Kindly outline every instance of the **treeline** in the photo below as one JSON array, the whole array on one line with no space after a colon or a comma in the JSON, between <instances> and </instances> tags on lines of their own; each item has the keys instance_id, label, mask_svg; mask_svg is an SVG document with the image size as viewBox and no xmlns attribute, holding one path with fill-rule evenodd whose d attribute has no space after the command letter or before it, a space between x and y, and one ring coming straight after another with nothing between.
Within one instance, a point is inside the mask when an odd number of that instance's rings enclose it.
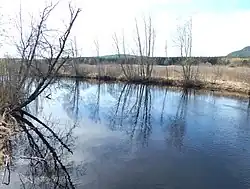
<instances>
[{"instance_id":1,"label":"treeline","mask_svg":"<svg viewBox=\"0 0 250 189\"><path fill-rule=\"evenodd\" d=\"M114 63L118 63L122 62L126 59L127 64L128 63L132 63L137 61L135 60L141 57L137 56L139 57L133 57L131 56L126 58L125 57L112 57L108 58L104 57L83 57L75 58L73 59L78 59L77 62L82 63L89 64L93 65L97 63L97 62L102 63L108 63L106 64ZM147 59L151 60L157 65L177 65L186 60L188 58L184 57L147 57ZM195 64L204 63L208 63L213 65L220 64L228 64L231 62L224 57L192 57L194 65Z\"/></svg>"}]
</instances>

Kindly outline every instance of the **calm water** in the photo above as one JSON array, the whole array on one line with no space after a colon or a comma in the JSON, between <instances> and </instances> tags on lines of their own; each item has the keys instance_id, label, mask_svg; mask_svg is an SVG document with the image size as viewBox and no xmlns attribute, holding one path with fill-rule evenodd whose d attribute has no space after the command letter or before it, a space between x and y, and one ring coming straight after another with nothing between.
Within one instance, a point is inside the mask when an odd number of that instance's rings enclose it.
<instances>
[{"instance_id":1,"label":"calm water","mask_svg":"<svg viewBox=\"0 0 250 189\"><path fill-rule=\"evenodd\" d=\"M213 96L213 93L199 94L192 92L187 95L183 92L171 89L151 87L140 85L110 84L93 84L85 82L63 81L52 86L44 95L51 94L51 99L45 98L40 98L29 107L32 112L42 119L50 118L50 122L57 123L56 128L64 130L74 125L72 132L72 146L75 154L67 160L71 162L71 169L70 173L77 188L96 189L202 189L245 189L250 188L250 114L247 100ZM20 162L13 171L11 185L3 188L21 188L18 173L21 164L23 170L25 166ZM47 188L42 183L40 188Z\"/></svg>"}]
</instances>

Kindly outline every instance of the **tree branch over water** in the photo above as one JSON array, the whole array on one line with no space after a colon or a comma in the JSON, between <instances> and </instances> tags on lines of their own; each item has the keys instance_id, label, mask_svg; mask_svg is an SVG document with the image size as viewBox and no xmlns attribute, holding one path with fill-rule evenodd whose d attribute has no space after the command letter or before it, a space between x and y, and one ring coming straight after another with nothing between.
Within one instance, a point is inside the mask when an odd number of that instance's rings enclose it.
<instances>
[{"instance_id":1,"label":"tree branch over water","mask_svg":"<svg viewBox=\"0 0 250 189\"><path fill-rule=\"evenodd\" d=\"M61 32L48 28L47 23L51 17L51 14L57 6L59 2L55 3L56 4L51 3L44 8L41 13L38 22L31 21L31 26L28 32L24 31L22 11L20 6L19 18L16 23L20 38L16 46L16 47L21 59L13 60L9 60L1 66L5 66L4 69L5 72L1 73L0 79L1 83L0 92L0 106L1 120L0 125L9 131L5 136L0 138L3 143L11 142L11 138L18 133L26 133L29 145L36 151L35 155L36 159L44 159L44 155L38 141L42 142L44 146L48 151L53 159L55 168L60 167L64 172L66 182L69 183L69 188L74 188L74 187L69 174L65 166L60 159L55 148L53 148L47 137L44 133L46 131L64 148L73 153L71 149L63 141L51 127L33 115L23 110L27 106L32 102L50 85L58 71L68 59L69 55L67 51L68 40L73 26L81 10L79 9L74 9L69 3L69 20L67 25L65 31ZM6 165L4 169L10 173L9 167L11 163L11 150L7 150L5 153L5 157L10 157L4 159ZM59 35L58 42L54 44L54 39L58 37ZM3 183L8 185L10 181L9 180ZM38 140L34 138L34 135L38 137ZM4 148L10 147L7 144ZM8 96L8 98L3 97Z\"/></svg>"}]
</instances>

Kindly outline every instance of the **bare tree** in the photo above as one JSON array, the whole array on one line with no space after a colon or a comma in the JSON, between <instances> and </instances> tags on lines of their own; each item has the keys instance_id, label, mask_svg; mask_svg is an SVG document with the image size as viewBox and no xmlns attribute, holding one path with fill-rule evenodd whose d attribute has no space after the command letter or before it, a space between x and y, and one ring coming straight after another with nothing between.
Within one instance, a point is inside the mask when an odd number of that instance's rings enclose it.
<instances>
[{"instance_id":1,"label":"bare tree","mask_svg":"<svg viewBox=\"0 0 250 189\"><path fill-rule=\"evenodd\" d=\"M96 40L94 42L95 45L97 58L94 60L96 60L96 64L98 68L98 79L100 80L101 71L101 67L99 57L100 59L99 55L100 57L100 49L99 42L100 41Z\"/></svg>"},{"instance_id":2,"label":"bare tree","mask_svg":"<svg viewBox=\"0 0 250 189\"><path fill-rule=\"evenodd\" d=\"M122 34L122 42L121 46L122 46L120 49L120 43L119 41L116 33L114 33L113 38L114 43L117 53L118 57L122 70L123 73L126 78L126 79L131 80L135 79L138 74L136 72L136 67L135 69L133 58L127 56L127 54L125 42L124 31Z\"/></svg>"},{"instance_id":3,"label":"bare tree","mask_svg":"<svg viewBox=\"0 0 250 189\"><path fill-rule=\"evenodd\" d=\"M114 34L113 38L118 55L118 56L121 60L122 57L121 66L122 70L125 76L128 80L139 79L150 79L152 75L153 66L155 62L152 57L154 56L155 40L156 34L155 36L155 31L152 25L152 21L150 16L147 21L144 17L144 34L141 33L137 20L135 18L136 39L135 38L136 45L136 49L137 53L135 53L135 49L131 51L134 52L134 55L138 54L140 56L136 56L128 58L127 54L126 53L126 47L125 43L124 34L123 33L122 40L122 48L120 48L120 44L118 38L116 34Z\"/></svg>"},{"instance_id":4,"label":"bare tree","mask_svg":"<svg viewBox=\"0 0 250 189\"><path fill-rule=\"evenodd\" d=\"M192 55L192 48L193 38L191 37L193 37L192 33L193 29L193 22L192 17L191 17L188 23L188 27L189 37L189 42L188 40L189 46L189 54L190 58Z\"/></svg>"},{"instance_id":5,"label":"bare tree","mask_svg":"<svg viewBox=\"0 0 250 189\"><path fill-rule=\"evenodd\" d=\"M46 24L51 17L51 13L56 7L58 3L54 4L51 3L44 8L41 13L38 22L31 21L30 31L26 33L23 26L22 13L20 8L19 19L16 25L20 35L20 41L16 45L18 51L21 59L14 59L8 64L7 76L3 78L3 85L0 89L4 89L9 98L5 101L1 101L0 107L1 116L0 125L9 131L7 133L5 138L7 146L11 146L10 136L20 132L25 134L28 140L29 145L35 150L34 155L38 158L44 159L45 157L39 144L41 142L46 148L49 155L53 160L54 167L55 169L59 167L63 172L62 178L66 178L67 186L74 188L73 184L69 175L56 150L43 132L44 130L52 135L57 142L64 148L72 153L71 149L66 145L63 141L49 126L39 119L23 109L32 102L50 85L58 71L69 58L69 51L67 51L67 43L71 30L80 11L80 9L73 9L69 3L69 10L70 14L68 24L65 31L61 32L48 28ZM6 154L5 165L5 171L10 172L9 165L10 167L11 152ZM58 38L58 43L54 42L55 37ZM39 140L35 139L33 135L39 138ZM3 184L9 184L9 180ZM33 84L35 80L36 85Z\"/></svg>"},{"instance_id":6,"label":"bare tree","mask_svg":"<svg viewBox=\"0 0 250 189\"><path fill-rule=\"evenodd\" d=\"M165 44L165 56L168 57L168 43L166 39Z\"/></svg>"},{"instance_id":7,"label":"bare tree","mask_svg":"<svg viewBox=\"0 0 250 189\"><path fill-rule=\"evenodd\" d=\"M165 46L165 51L166 59L165 57L164 65L166 65L166 74L167 80L169 78L169 74L168 65L168 46L167 41L166 39Z\"/></svg>"},{"instance_id":8,"label":"bare tree","mask_svg":"<svg viewBox=\"0 0 250 189\"><path fill-rule=\"evenodd\" d=\"M177 26L177 30L176 31L177 35L175 39L174 38L174 42L176 45L180 50L180 52L182 59L181 63L182 67L182 71L184 82L184 86L188 86L193 83L190 82L194 80L195 80L198 73L198 68L197 66L197 70L194 70L192 66L194 62L191 56L192 50L192 18L190 18L190 19L184 22L184 24L180 25ZM185 59L182 58L184 57Z\"/></svg>"},{"instance_id":9,"label":"bare tree","mask_svg":"<svg viewBox=\"0 0 250 189\"><path fill-rule=\"evenodd\" d=\"M71 46L72 60L72 65L75 76L78 76L79 74L79 60L78 62L79 58L78 60L79 56L78 58L79 54L78 52L77 43L76 36L74 36L74 40L71 42Z\"/></svg>"},{"instance_id":10,"label":"bare tree","mask_svg":"<svg viewBox=\"0 0 250 189\"><path fill-rule=\"evenodd\" d=\"M2 39L4 29L1 27L0 28L0 48L2 45L2 40L1 37ZM0 25L2 25L2 18L3 16L0 12ZM0 6L0 8L1 8L1 7Z\"/></svg>"},{"instance_id":11,"label":"bare tree","mask_svg":"<svg viewBox=\"0 0 250 189\"><path fill-rule=\"evenodd\" d=\"M51 31L54 32L46 27L46 23L51 13L57 5L50 4L43 9L41 16L40 21L36 27L35 23L33 24L30 32L27 39L24 38L24 32L22 28L22 21L20 18L20 43L16 45L21 57L20 68L18 72L21 78L17 85L17 92L25 86L28 75L32 73L36 76L39 76L39 84L35 90L20 104L14 109L16 110L26 106L34 100L37 96L43 92L46 87L50 84L53 79L53 77L59 70L68 59L67 51L65 51L67 43L68 38L73 25L81 9L74 10L69 4L70 15L70 19L69 24L65 32L60 35L58 44L53 44L52 40ZM41 65L46 65L46 69L42 70ZM40 60L42 59L39 64L36 63ZM21 18L21 12L20 15Z\"/></svg>"},{"instance_id":12,"label":"bare tree","mask_svg":"<svg viewBox=\"0 0 250 189\"><path fill-rule=\"evenodd\" d=\"M144 46L143 44L137 20L135 20L136 24L137 43L137 47L139 52L139 70L140 76L144 79L149 79L151 78L154 62L152 58L149 58L154 56L155 39L156 35L155 34L155 30L152 25L152 20L150 16L147 21L144 17Z\"/></svg>"},{"instance_id":13,"label":"bare tree","mask_svg":"<svg viewBox=\"0 0 250 189\"><path fill-rule=\"evenodd\" d=\"M178 48L180 49L180 53L181 57L191 57L192 49L192 18L189 19L191 20L186 21L182 24L177 26L176 32L176 36L174 40L173 41Z\"/></svg>"}]
</instances>

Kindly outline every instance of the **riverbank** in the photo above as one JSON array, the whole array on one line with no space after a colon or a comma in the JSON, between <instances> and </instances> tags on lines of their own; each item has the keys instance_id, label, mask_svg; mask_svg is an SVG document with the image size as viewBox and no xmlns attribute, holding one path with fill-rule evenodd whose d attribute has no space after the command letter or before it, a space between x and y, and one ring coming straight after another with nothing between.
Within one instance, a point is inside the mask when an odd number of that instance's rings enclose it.
<instances>
[{"instance_id":1,"label":"riverbank","mask_svg":"<svg viewBox=\"0 0 250 189\"><path fill-rule=\"evenodd\" d=\"M142 84L160 86L172 87L185 88L192 89L209 91L213 91L221 95L229 96L248 97L250 96L249 93L249 87L247 84L241 83L229 83L225 81L218 81L215 83L211 83L199 81L191 81L188 83L182 80L171 79L157 78L152 78L148 80L136 79L132 80L128 80L125 78L117 78L109 76L79 76L61 75L57 75L57 78L69 78L74 79L89 80L93 80L97 81L99 80L102 82L124 82L132 84Z\"/></svg>"},{"instance_id":2,"label":"riverbank","mask_svg":"<svg viewBox=\"0 0 250 189\"><path fill-rule=\"evenodd\" d=\"M60 70L56 77L71 78L85 79L89 79L94 80L123 82L152 85L165 86L199 89L205 90L222 92L227 93L234 93L238 96L250 96L250 67L240 67L218 66L204 65L192 66L192 79L188 81L184 80L182 74L183 76L182 67L180 66L161 66L157 65L153 67L152 76L150 79L144 79L139 77L135 77L132 79L127 79L124 75L120 65L118 64L109 64L97 65L79 64L76 69L78 70L76 75L72 66L67 66ZM137 69L136 65L134 65L133 70Z\"/></svg>"}]
</instances>

